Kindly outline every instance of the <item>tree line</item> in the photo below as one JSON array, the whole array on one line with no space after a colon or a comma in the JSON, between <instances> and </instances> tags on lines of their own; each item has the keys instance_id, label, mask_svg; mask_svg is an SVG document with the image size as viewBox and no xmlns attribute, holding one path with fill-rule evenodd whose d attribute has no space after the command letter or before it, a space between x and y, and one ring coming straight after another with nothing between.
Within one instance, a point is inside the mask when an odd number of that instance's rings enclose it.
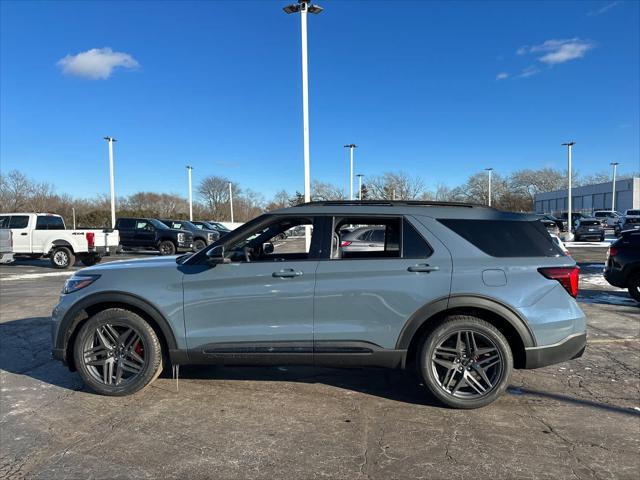
<instances>
[{"instance_id":1,"label":"tree line","mask_svg":"<svg viewBox=\"0 0 640 480\"><path fill-rule=\"evenodd\" d=\"M110 199L106 194L87 199L74 198L65 193L58 193L51 183L34 181L18 170L13 170L5 174L0 174L0 211L5 212L31 211L56 213L62 215L68 225L72 225L74 213L77 227L110 227ZM217 176L206 176L196 186L196 199L193 204L194 219L204 220L231 221L229 183L232 189L234 221L245 222L264 212L304 203L304 195L300 192L279 191L271 199L266 199L261 193L245 188L225 177ZM488 175L485 171L471 174L464 183L455 187L439 184L432 190L427 189L423 178L403 172L386 172L381 175L368 177L362 185L361 195L363 200L418 200L457 201L484 204L488 203ZM535 193L566 188L567 180L566 172L549 168L519 170L505 176L493 171L492 186L492 204L499 209L520 212L532 211ZM158 218L187 219L189 210L187 198L178 194L141 191L130 195L116 198L117 216L138 216ZM347 194L343 188L327 182L313 181L310 198L314 201L347 199ZM577 186L610 181L610 175L606 172L589 175L573 172L573 184ZM634 175L621 175L621 179ZM353 194L358 198L358 191Z\"/></svg>"}]
</instances>

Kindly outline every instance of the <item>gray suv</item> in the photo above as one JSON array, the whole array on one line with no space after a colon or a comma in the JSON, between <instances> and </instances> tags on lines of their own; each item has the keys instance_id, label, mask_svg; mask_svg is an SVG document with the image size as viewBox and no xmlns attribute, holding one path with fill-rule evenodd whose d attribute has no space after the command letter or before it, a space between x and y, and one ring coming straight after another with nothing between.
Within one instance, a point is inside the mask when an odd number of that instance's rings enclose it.
<instances>
[{"instance_id":1,"label":"gray suv","mask_svg":"<svg viewBox=\"0 0 640 480\"><path fill-rule=\"evenodd\" d=\"M52 315L53 355L78 372L88 387L104 395L128 395L153 382L165 365L189 364L363 366L416 369L428 390L444 404L459 408L476 408L490 403L505 391L513 368L536 368L580 357L586 346L585 316L576 303L579 273L574 261L560 251L536 217L465 204L417 202L362 202L313 202L265 214L249 222L199 252L178 257L118 261L80 270L67 282ZM384 229L384 249L349 251L341 247L345 224ZM311 235L282 239L281 233L297 226Z\"/></svg>"}]
</instances>

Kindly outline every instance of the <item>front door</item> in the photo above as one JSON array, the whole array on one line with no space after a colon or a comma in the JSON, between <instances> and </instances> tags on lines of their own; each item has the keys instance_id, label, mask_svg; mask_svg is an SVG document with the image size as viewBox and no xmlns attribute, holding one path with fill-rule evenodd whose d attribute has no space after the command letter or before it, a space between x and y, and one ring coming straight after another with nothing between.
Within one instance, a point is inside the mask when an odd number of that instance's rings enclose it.
<instances>
[{"instance_id":1,"label":"front door","mask_svg":"<svg viewBox=\"0 0 640 480\"><path fill-rule=\"evenodd\" d=\"M134 239L135 237L135 245L142 247L151 247L155 246L155 227L147 220L136 220Z\"/></svg>"},{"instance_id":2,"label":"front door","mask_svg":"<svg viewBox=\"0 0 640 480\"><path fill-rule=\"evenodd\" d=\"M209 265L192 265L185 269L183 278L185 327L191 361L206 363L255 363L263 360L267 363L290 363L307 364L312 362L313 318L313 300L316 270L318 265L315 239L308 248L304 236L284 238L283 232L297 225L313 225L313 218L274 217L267 215L263 221L254 222L232 234L223 246L228 263Z\"/></svg>"}]
</instances>

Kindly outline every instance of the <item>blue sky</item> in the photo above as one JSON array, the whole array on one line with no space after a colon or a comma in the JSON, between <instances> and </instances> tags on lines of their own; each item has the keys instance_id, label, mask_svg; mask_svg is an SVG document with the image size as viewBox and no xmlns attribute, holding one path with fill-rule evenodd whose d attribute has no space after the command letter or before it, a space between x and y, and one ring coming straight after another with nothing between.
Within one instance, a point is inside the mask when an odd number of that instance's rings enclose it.
<instances>
[{"instance_id":1,"label":"blue sky","mask_svg":"<svg viewBox=\"0 0 640 480\"><path fill-rule=\"evenodd\" d=\"M639 1L509 2L431 2L318 0L326 11L309 19L311 150L311 178L348 187L348 158L344 143L357 143L356 172L372 175L399 169L421 176L431 189L440 182L454 187L472 173L490 165L500 173L545 166L564 168L566 153L559 143L575 139L574 162L582 173L608 170L609 161L621 161L621 171L640 170ZM186 163L194 166L194 182L206 174L221 174L267 196L283 188L291 192L303 189L299 17L281 12L288 1L136 2L1 2L0 47L0 159L3 173L16 167L35 179L53 182L59 191L82 197L108 192L107 148L102 136L115 135L116 185L119 196L146 189L186 194Z\"/></svg>"}]
</instances>

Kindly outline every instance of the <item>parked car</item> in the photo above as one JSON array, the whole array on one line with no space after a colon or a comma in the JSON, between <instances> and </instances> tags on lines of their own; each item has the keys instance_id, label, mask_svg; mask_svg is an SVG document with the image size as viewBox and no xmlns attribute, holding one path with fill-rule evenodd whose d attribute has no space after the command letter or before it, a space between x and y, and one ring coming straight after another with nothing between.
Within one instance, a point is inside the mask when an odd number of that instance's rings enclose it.
<instances>
[{"instance_id":1,"label":"parked car","mask_svg":"<svg viewBox=\"0 0 640 480\"><path fill-rule=\"evenodd\" d=\"M216 230L200 228L190 221L182 220L175 220L161 219L160 221L170 228L177 230L185 230L191 232L193 239L193 247L194 251L197 251L216 241L220 238L220 234Z\"/></svg>"},{"instance_id":2,"label":"parked car","mask_svg":"<svg viewBox=\"0 0 640 480\"><path fill-rule=\"evenodd\" d=\"M542 219L551 221L555 223L557 227L559 232L563 231L565 227L566 218L565 217L565 221L550 214L544 214L546 215L542 215Z\"/></svg>"},{"instance_id":3,"label":"parked car","mask_svg":"<svg viewBox=\"0 0 640 480\"><path fill-rule=\"evenodd\" d=\"M591 239L603 242L605 238L605 232L601 223L598 219L591 217L582 217L576 222L576 226L574 230L574 239L576 242Z\"/></svg>"},{"instance_id":4,"label":"parked car","mask_svg":"<svg viewBox=\"0 0 640 480\"><path fill-rule=\"evenodd\" d=\"M566 255L570 255L568 250L562 241L557 235L553 234L549 235L551 236L552 240L561 251Z\"/></svg>"},{"instance_id":5,"label":"parked car","mask_svg":"<svg viewBox=\"0 0 640 480\"><path fill-rule=\"evenodd\" d=\"M99 262L103 255L107 255L116 251L118 244L118 232L110 229L85 229L67 230L63 218L58 215L47 213L7 213L0 215L0 224L8 226L12 233L13 241L13 255L15 260L26 259L48 258L54 268L64 269L74 265L77 257L85 266L92 266Z\"/></svg>"},{"instance_id":6,"label":"parked car","mask_svg":"<svg viewBox=\"0 0 640 480\"><path fill-rule=\"evenodd\" d=\"M386 226L377 226L375 227L360 227L350 231L346 231L342 230L339 232L340 236L340 247L343 252L368 251L385 251Z\"/></svg>"},{"instance_id":7,"label":"parked car","mask_svg":"<svg viewBox=\"0 0 640 480\"><path fill-rule=\"evenodd\" d=\"M170 228L159 220L150 218L119 218L116 223L116 227L120 233L120 245L122 249L150 249L159 251L160 255L173 255L177 252L191 251L193 247L193 236L189 231Z\"/></svg>"},{"instance_id":8,"label":"parked car","mask_svg":"<svg viewBox=\"0 0 640 480\"><path fill-rule=\"evenodd\" d=\"M222 237L228 234L231 230L218 223L214 223L203 221L193 221L192 223L197 227L201 229L209 230L213 230L217 232L221 238Z\"/></svg>"},{"instance_id":9,"label":"parked car","mask_svg":"<svg viewBox=\"0 0 640 480\"><path fill-rule=\"evenodd\" d=\"M621 235L623 231L630 230L640 230L640 215L632 215L639 210L628 210L623 217L621 217L620 221L614 228L614 232L617 237Z\"/></svg>"},{"instance_id":10,"label":"parked car","mask_svg":"<svg viewBox=\"0 0 640 480\"><path fill-rule=\"evenodd\" d=\"M369 366L416 369L425 387L444 404L459 408L477 408L491 403L506 390L513 368L536 368L581 357L586 345L586 318L576 302L579 270L572 258L560 252L536 216L503 212L485 207L454 203L420 202L388 202L353 205L348 202L317 202L267 213L251 221L201 251L172 259L144 259L116 262L81 270L68 280L52 316L53 356L78 371L86 386L103 395L129 395L152 383L166 364L278 365ZM344 224L385 226L385 249L380 251L346 252L340 245L338 232ZM272 240L284 230L314 225L309 249L304 242L288 243L282 249Z\"/></svg>"},{"instance_id":11,"label":"parked car","mask_svg":"<svg viewBox=\"0 0 640 480\"><path fill-rule=\"evenodd\" d=\"M593 217L599 220L605 228L614 228L617 223L618 223L621 216L619 212L612 211L608 210L601 210L593 212Z\"/></svg>"},{"instance_id":12,"label":"parked car","mask_svg":"<svg viewBox=\"0 0 640 480\"><path fill-rule=\"evenodd\" d=\"M611 244L609 248L604 273L605 279L612 285L621 288L627 288L630 294L636 301L640 302L640 231L625 231L618 240Z\"/></svg>"},{"instance_id":13,"label":"parked car","mask_svg":"<svg viewBox=\"0 0 640 480\"><path fill-rule=\"evenodd\" d=\"M556 222L548 219L546 218L541 218L540 220L547 230L551 235L559 235L560 231L561 231Z\"/></svg>"},{"instance_id":14,"label":"parked car","mask_svg":"<svg viewBox=\"0 0 640 480\"><path fill-rule=\"evenodd\" d=\"M563 223L563 231L573 231L573 227L574 228L577 221L585 215L581 214L583 213L577 212L572 213L572 224L573 224L569 229L567 225L568 219L568 212L564 212L560 215L560 219Z\"/></svg>"},{"instance_id":15,"label":"parked car","mask_svg":"<svg viewBox=\"0 0 640 480\"><path fill-rule=\"evenodd\" d=\"M13 238L12 231L8 227L10 218L6 217L0 221L0 263L6 263L13 260Z\"/></svg>"}]
</instances>

